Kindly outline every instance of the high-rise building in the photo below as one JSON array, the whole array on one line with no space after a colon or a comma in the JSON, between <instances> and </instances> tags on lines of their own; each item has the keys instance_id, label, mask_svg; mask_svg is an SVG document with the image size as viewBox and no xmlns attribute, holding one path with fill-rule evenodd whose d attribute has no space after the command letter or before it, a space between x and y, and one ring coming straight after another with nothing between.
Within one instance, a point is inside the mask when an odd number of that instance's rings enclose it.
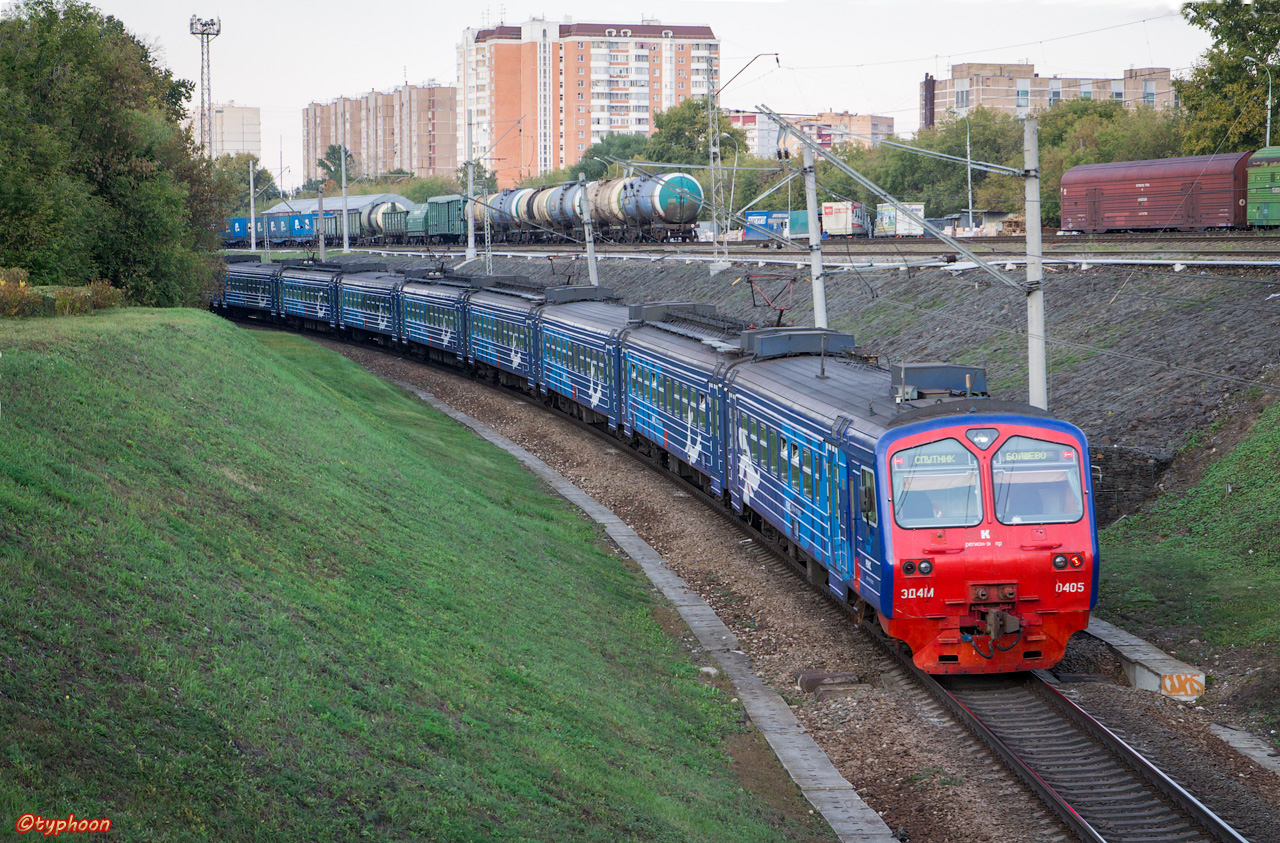
<instances>
[{"instance_id":1,"label":"high-rise building","mask_svg":"<svg viewBox=\"0 0 1280 843\"><path fill-rule=\"evenodd\" d=\"M260 109L256 107L237 106L233 101L225 104L213 104L212 109L213 114L211 139L212 149L210 153L211 157L248 153L261 158L261 126ZM183 121L184 126L193 126L193 130L198 134L198 118L189 118Z\"/></svg>"},{"instance_id":2,"label":"high-rise building","mask_svg":"<svg viewBox=\"0 0 1280 843\"><path fill-rule=\"evenodd\" d=\"M303 112L304 180L318 179L321 171L317 163L330 145L346 145L358 171L370 175L381 175L394 170L402 170L416 176L453 175L457 168L456 88L429 82L423 86L405 84L388 93L373 91L358 98L340 97L329 103L311 103Z\"/></svg>"},{"instance_id":3,"label":"high-rise building","mask_svg":"<svg viewBox=\"0 0 1280 843\"><path fill-rule=\"evenodd\" d=\"M1041 77L1033 64L964 63L952 66L950 79L936 79L928 73L920 84L920 126L927 128L944 119L949 110L963 116L969 108L980 106L1021 117L1038 110L1043 110L1063 100L1084 99L1116 101L1130 108L1145 106L1161 109L1173 107L1176 101L1169 68L1138 68L1126 70L1121 78Z\"/></svg>"},{"instance_id":4,"label":"high-rise building","mask_svg":"<svg viewBox=\"0 0 1280 843\"><path fill-rule=\"evenodd\" d=\"M458 159L477 158L505 186L576 163L591 145L612 132L652 134L655 115L690 97L705 98L719 83L720 45L709 25L667 25L649 18L637 23L555 23L536 18L519 25L465 30L458 48ZM468 111L472 122L471 150L466 145Z\"/></svg>"}]
</instances>

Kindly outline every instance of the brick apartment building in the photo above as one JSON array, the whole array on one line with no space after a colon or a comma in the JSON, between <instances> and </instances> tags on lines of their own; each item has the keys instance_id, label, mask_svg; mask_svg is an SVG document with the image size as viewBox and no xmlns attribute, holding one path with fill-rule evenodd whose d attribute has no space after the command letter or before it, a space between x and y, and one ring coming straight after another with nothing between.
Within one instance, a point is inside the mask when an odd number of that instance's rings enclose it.
<instances>
[{"instance_id":1,"label":"brick apartment building","mask_svg":"<svg viewBox=\"0 0 1280 843\"><path fill-rule=\"evenodd\" d=\"M656 114L690 97L705 98L719 83L720 45L709 25L667 25L649 18L637 23L555 23L536 17L522 24L465 30L457 51L458 79L458 160L477 157L505 188L536 175L570 166L578 161L591 145L611 132L651 135ZM466 148L466 125L468 110L472 120L472 149Z\"/></svg>"}]
</instances>

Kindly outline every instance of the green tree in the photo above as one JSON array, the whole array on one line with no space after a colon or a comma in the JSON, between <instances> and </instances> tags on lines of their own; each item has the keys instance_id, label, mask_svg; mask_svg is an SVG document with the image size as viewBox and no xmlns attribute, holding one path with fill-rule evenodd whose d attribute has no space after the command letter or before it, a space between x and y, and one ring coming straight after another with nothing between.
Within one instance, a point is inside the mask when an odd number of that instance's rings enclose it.
<instances>
[{"instance_id":1,"label":"green tree","mask_svg":"<svg viewBox=\"0 0 1280 843\"><path fill-rule=\"evenodd\" d=\"M579 161L568 169L568 180L576 181L579 173L585 174L588 181L603 179L610 166L605 157L623 160L633 160L646 146L649 140L645 135L637 134L609 132L599 141L592 144Z\"/></svg>"},{"instance_id":2,"label":"green tree","mask_svg":"<svg viewBox=\"0 0 1280 843\"><path fill-rule=\"evenodd\" d=\"M135 302L151 304L179 304L193 300L215 265L211 256L232 191L207 160L197 156L189 134L178 126L193 86L159 65L147 46L115 19L78 0L26 0L11 7L0 21L0 161L0 208L33 199L27 218L40 228L31 239L17 240L6 230L0 237L0 263L28 267L38 283L82 283L102 277L124 288ZM58 203L56 220L49 215L49 201Z\"/></svg>"},{"instance_id":3,"label":"green tree","mask_svg":"<svg viewBox=\"0 0 1280 843\"><path fill-rule=\"evenodd\" d=\"M1185 115L1184 150L1186 154L1245 151L1265 146L1267 77L1260 65L1275 65L1280 38L1280 0L1257 0L1249 5L1238 2L1199 2L1182 4L1182 14L1189 23L1209 32L1212 37L1211 46L1200 58L1189 77L1174 82Z\"/></svg>"},{"instance_id":4,"label":"green tree","mask_svg":"<svg viewBox=\"0 0 1280 843\"><path fill-rule=\"evenodd\" d=\"M423 178L417 178L406 184L397 192L419 205L432 197L456 194L460 192L458 185L453 179L443 176L430 176Z\"/></svg>"},{"instance_id":5,"label":"green tree","mask_svg":"<svg viewBox=\"0 0 1280 843\"><path fill-rule=\"evenodd\" d=\"M654 119L655 131L640 151L645 160L677 165L707 165L709 157L707 99L689 97L672 108L658 114ZM748 151L745 132L732 126L727 116L722 116L720 123L722 137L721 142L722 157L730 155L737 149L744 153Z\"/></svg>"},{"instance_id":6,"label":"green tree","mask_svg":"<svg viewBox=\"0 0 1280 843\"><path fill-rule=\"evenodd\" d=\"M483 164L476 162L473 179L475 194L493 193L498 191L496 173L490 173ZM457 179L461 189L465 191L467 180L467 167L465 163L457 169Z\"/></svg>"},{"instance_id":7,"label":"green tree","mask_svg":"<svg viewBox=\"0 0 1280 843\"><path fill-rule=\"evenodd\" d=\"M239 153L234 155L224 155L215 160L213 165L217 177L233 190L233 204L229 206L226 212L228 217L241 217L248 216L250 208L249 193L250 186L249 169L252 164L254 171L254 187L256 194L257 211L262 211L263 205L280 196L272 173L260 165L259 158L248 153Z\"/></svg>"},{"instance_id":8,"label":"green tree","mask_svg":"<svg viewBox=\"0 0 1280 843\"><path fill-rule=\"evenodd\" d=\"M327 180L341 185L342 177L343 147L338 144L330 144L321 158L317 160L317 165ZM346 176L348 183L355 180L358 175L355 166L355 160L348 148L346 152Z\"/></svg>"}]
</instances>

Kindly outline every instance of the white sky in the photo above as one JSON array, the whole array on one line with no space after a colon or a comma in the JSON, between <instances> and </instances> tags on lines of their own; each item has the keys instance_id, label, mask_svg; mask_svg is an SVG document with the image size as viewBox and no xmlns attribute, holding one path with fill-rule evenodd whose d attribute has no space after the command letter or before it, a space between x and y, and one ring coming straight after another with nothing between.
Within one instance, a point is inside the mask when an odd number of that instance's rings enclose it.
<instances>
[{"instance_id":1,"label":"white sky","mask_svg":"<svg viewBox=\"0 0 1280 843\"><path fill-rule=\"evenodd\" d=\"M918 125L918 85L926 72L945 79L953 62L1030 60L1042 76L1118 77L1129 67L1166 66L1184 74L1209 44L1208 34L1183 23L1174 0L789 0L643 0L639 3L581 0L543 0L386 2L243 0L101 0L96 4L154 47L177 76L199 82L199 42L188 32L190 16L221 17L222 33L212 44L213 99L262 109L264 164L278 173L283 152L284 186L299 184L302 159L301 111L308 103L434 79L447 84L456 81L456 46L465 27L520 22L537 15L559 23L567 16L578 22L638 22L642 15L669 23L708 24L722 41L722 79L730 79L758 52L780 52L781 68L770 58L760 58L720 95L725 107L749 108L762 103L781 111L806 112L830 109L891 115L900 134L911 134Z\"/></svg>"}]
</instances>

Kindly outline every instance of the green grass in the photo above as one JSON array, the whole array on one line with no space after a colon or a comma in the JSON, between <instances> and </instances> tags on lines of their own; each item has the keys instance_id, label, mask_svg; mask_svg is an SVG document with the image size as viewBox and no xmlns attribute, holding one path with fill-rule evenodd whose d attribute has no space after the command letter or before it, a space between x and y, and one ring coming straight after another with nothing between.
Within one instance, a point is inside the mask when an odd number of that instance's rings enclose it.
<instances>
[{"instance_id":1,"label":"green grass","mask_svg":"<svg viewBox=\"0 0 1280 843\"><path fill-rule=\"evenodd\" d=\"M1274 480L1280 472L1280 404L1273 404L1260 418L1245 440L1207 469L1199 485L1185 492L1164 496L1150 513L1128 518L1101 533L1105 574L1099 607L1102 614L1117 616L1134 624L1166 627L1203 626L1202 639L1219 646L1280 643L1280 618L1276 613L1276 599L1280 592L1280 487Z\"/></svg>"},{"instance_id":2,"label":"green grass","mask_svg":"<svg viewBox=\"0 0 1280 843\"><path fill-rule=\"evenodd\" d=\"M196 311L131 310L90 317L0 324L0 823L21 814L108 816L124 840L354 840L547 841L832 839L816 822L794 823L739 786L721 746L741 716L660 627L642 577L602 549L598 532L508 456L339 356L295 335L246 331Z\"/></svg>"}]
</instances>

